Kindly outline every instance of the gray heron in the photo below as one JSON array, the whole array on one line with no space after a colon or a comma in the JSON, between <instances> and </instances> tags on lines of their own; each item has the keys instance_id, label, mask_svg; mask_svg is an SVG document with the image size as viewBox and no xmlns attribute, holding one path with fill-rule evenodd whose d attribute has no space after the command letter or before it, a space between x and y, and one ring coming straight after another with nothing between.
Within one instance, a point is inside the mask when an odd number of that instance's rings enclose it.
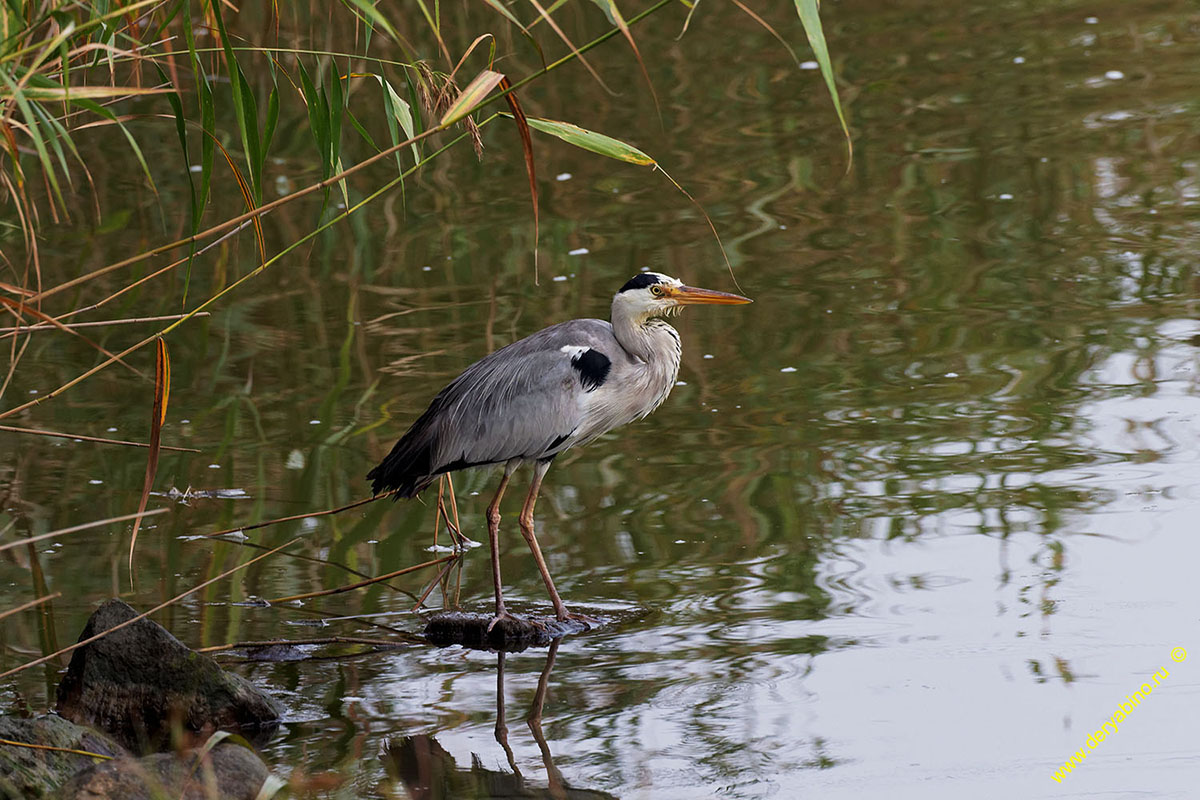
<instances>
[{"instance_id":1,"label":"gray heron","mask_svg":"<svg viewBox=\"0 0 1200 800\"><path fill-rule=\"evenodd\" d=\"M503 473L487 514L496 613L488 630L502 619L514 619L506 610L502 592L499 558L500 503L514 470L523 463L533 464L533 477L518 520L521 532L534 558L559 620L593 621L569 612L556 590L535 535L533 511L543 479L555 457L569 448L587 444L611 429L645 417L664 402L676 382L682 351L679 333L663 319L692 304L745 304L753 301L738 295L692 287L664 274L645 271L628 280L612 298L611 321L579 319L558 323L495 351L474 363L441 391L380 464L367 473L375 495L394 490L396 498L412 498L445 473L472 467L503 465Z\"/></svg>"}]
</instances>

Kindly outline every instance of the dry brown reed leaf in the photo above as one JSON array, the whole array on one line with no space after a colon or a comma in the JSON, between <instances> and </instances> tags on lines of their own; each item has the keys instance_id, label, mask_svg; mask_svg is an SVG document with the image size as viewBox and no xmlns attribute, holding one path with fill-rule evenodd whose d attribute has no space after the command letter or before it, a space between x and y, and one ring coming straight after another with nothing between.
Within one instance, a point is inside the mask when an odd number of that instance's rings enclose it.
<instances>
[{"instance_id":1,"label":"dry brown reed leaf","mask_svg":"<svg viewBox=\"0 0 1200 800\"><path fill-rule=\"evenodd\" d=\"M15 285L0 281L0 291L4 291L21 296L28 297L32 297L36 292ZM29 328L24 328L21 330L29 330Z\"/></svg>"},{"instance_id":2,"label":"dry brown reed leaf","mask_svg":"<svg viewBox=\"0 0 1200 800\"><path fill-rule=\"evenodd\" d=\"M130 580L132 586L134 578L133 562L136 543L142 519L155 478L160 451L161 429L165 421L170 389L170 363L167 347L163 339L159 338L157 342L155 387L152 412L149 448L143 488L139 502L137 516L134 521L130 545L129 558Z\"/></svg>"},{"instance_id":3,"label":"dry brown reed leaf","mask_svg":"<svg viewBox=\"0 0 1200 800\"><path fill-rule=\"evenodd\" d=\"M243 176L228 151L214 135L213 140L225 158L233 174L249 213L256 211L256 207L250 184ZM256 242L261 256L264 262L267 258L265 243L265 239L260 216L252 216L255 232Z\"/></svg>"},{"instance_id":4,"label":"dry brown reed leaf","mask_svg":"<svg viewBox=\"0 0 1200 800\"><path fill-rule=\"evenodd\" d=\"M539 230L539 200L531 133L526 117L511 83L507 78L503 78L499 84L500 88L506 92L505 98L512 112L521 139L528 179L531 193L534 228L534 264L535 286L538 282L538 267L539 257L538 252Z\"/></svg>"},{"instance_id":5,"label":"dry brown reed leaf","mask_svg":"<svg viewBox=\"0 0 1200 800\"><path fill-rule=\"evenodd\" d=\"M491 33L486 33L477 37L462 55L449 74L452 79L456 74L458 70L463 64L468 57L479 44L485 40L492 39L494 48L495 38ZM489 60L489 70L492 66Z\"/></svg>"}]
</instances>

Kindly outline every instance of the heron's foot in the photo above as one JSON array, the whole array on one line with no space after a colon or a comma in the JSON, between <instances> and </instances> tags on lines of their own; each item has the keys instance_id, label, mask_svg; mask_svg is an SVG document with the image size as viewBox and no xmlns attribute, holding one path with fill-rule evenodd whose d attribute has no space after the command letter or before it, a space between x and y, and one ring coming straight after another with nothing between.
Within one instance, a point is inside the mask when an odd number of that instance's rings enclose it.
<instances>
[{"instance_id":1,"label":"heron's foot","mask_svg":"<svg viewBox=\"0 0 1200 800\"><path fill-rule=\"evenodd\" d=\"M583 614L569 612L564 609L561 613L556 614L557 620L561 622L568 621L573 621L581 623L589 630L594 627L598 627L601 624L599 619Z\"/></svg>"},{"instance_id":2,"label":"heron's foot","mask_svg":"<svg viewBox=\"0 0 1200 800\"><path fill-rule=\"evenodd\" d=\"M518 625L522 622L513 615L503 610L501 610L491 619L487 627L486 632L490 634L494 627L503 620Z\"/></svg>"},{"instance_id":3,"label":"heron's foot","mask_svg":"<svg viewBox=\"0 0 1200 800\"><path fill-rule=\"evenodd\" d=\"M540 631L546 631L546 625L538 620L532 619L523 619L507 612L502 610L494 616L488 625L486 632L490 634L493 628L503 620L519 628L527 626L531 626Z\"/></svg>"}]
</instances>

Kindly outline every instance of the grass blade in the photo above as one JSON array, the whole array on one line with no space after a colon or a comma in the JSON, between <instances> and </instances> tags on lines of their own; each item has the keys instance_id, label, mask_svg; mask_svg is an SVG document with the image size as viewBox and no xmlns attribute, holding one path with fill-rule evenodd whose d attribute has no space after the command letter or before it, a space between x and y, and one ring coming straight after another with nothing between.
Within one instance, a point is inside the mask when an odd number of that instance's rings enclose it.
<instances>
[{"instance_id":1,"label":"grass blade","mask_svg":"<svg viewBox=\"0 0 1200 800\"><path fill-rule=\"evenodd\" d=\"M734 283L737 284L730 261L713 222L699 202L676 181L652 158L643 152L617 139L579 127L570 123L536 118L526 118L529 127L554 136L583 149L611 158L642 166L651 166L659 170L700 212L705 219L716 240Z\"/></svg>"},{"instance_id":2,"label":"grass blade","mask_svg":"<svg viewBox=\"0 0 1200 800\"><path fill-rule=\"evenodd\" d=\"M259 150L260 154L260 160L259 169L260 175L265 172L266 160L278 121L279 113L279 94L277 85L273 85L268 98L268 103L266 123L263 132Z\"/></svg>"},{"instance_id":3,"label":"grass blade","mask_svg":"<svg viewBox=\"0 0 1200 800\"><path fill-rule=\"evenodd\" d=\"M483 0L490 6L504 16L507 20L518 28L524 37L533 47L537 52L541 61L544 70L547 63L542 48L526 27L498 0Z\"/></svg>"},{"instance_id":4,"label":"grass blade","mask_svg":"<svg viewBox=\"0 0 1200 800\"><path fill-rule=\"evenodd\" d=\"M459 95L443 115L438 126L444 128L470 114L505 77L503 74L484 68Z\"/></svg>"},{"instance_id":5,"label":"grass blade","mask_svg":"<svg viewBox=\"0 0 1200 800\"><path fill-rule=\"evenodd\" d=\"M451 63L452 59L441 33L441 28L439 19L431 15L424 0L417 0L417 4L431 29L446 60L447 64Z\"/></svg>"},{"instance_id":6,"label":"grass blade","mask_svg":"<svg viewBox=\"0 0 1200 800\"><path fill-rule=\"evenodd\" d=\"M378 74L376 77L382 87L386 121L392 142L394 148L400 143L399 130L403 130L407 139L413 139L416 135L413 117L410 104L400 97L389 81ZM420 153L414 141L411 146L415 164L420 161ZM399 151L395 155L398 169L402 171L403 167Z\"/></svg>"},{"instance_id":7,"label":"grass blade","mask_svg":"<svg viewBox=\"0 0 1200 800\"><path fill-rule=\"evenodd\" d=\"M219 147L234 176L249 212L254 212L257 207L254 202L252 194L252 188L240 171L232 157L223 145L218 141L214 140L215 144ZM253 216L253 222L257 245L262 256L266 258L265 239L260 216Z\"/></svg>"},{"instance_id":8,"label":"grass blade","mask_svg":"<svg viewBox=\"0 0 1200 800\"><path fill-rule=\"evenodd\" d=\"M240 88L235 94L235 106L241 111L236 115L243 144L255 205L261 204L262 190L262 182L261 170L266 155L260 152L261 139L258 128L257 103L252 89L239 65L235 65L236 83Z\"/></svg>"},{"instance_id":9,"label":"grass blade","mask_svg":"<svg viewBox=\"0 0 1200 800\"><path fill-rule=\"evenodd\" d=\"M494 35L490 33L478 35L459 59L450 73L449 77L453 80L458 70L477 46L484 40L490 40L491 46L491 50L488 61L489 67L493 64L495 57L496 40Z\"/></svg>"},{"instance_id":10,"label":"grass blade","mask_svg":"<svg viewBox=\"0 0 1200 800\"><path fill-rule=\"evenodd\" d=\"M698 7L700 0L695 0L690 4L689 9L682 28L675 41L680 41L687 32L694 14ZM683 0L686 6L688 4L688 0Z\"/></svg>"},{"instance_id":11,"label":"grass blade","mask_svg":"<svg viewBox=\"0 0 1200 800\"><path fill-rule=\"evenodd\" d=\"M123 98L128 96L165 94L174 90L165 88L143 88L128 86L29 86L22 90L26 99L37 101L70 101L78 98L93 99ZM14 99L11 90L0 90L0 100Z\"/></svg>"},{"instance_id":12,"label":"grass blade","mask_svg":"<svg viewBox=\"0 0 1200 800\"><path fill-rule=\"evenodd\" d=\"M180 95L177 91L171 91L166 95L175 119L177 137L180 144L185 170L185 176L189 185L190 215L192 222L193 232L198 229L199 214L197 194L191 168L192 164L188 148L186 126L187 122ZM184 295L184 304L186 307L186 297L188 286L190 282L190 264L188 274L185 278ZM156 68L164 83L169 82L166 73L156 64Z\"/></svg>"},{"instance_id":13,"label":"grass blade","mask_svg":"<svg viewBox=\"0 0 1200 800\"><path fill-rule=\"evenodd\" d=\"M396 30L382 13L377 9L375 5L367 0L345 0L346 4L362 18L368 25L381 28L395 39L399 40L399 36Z\"/></svg>"},{"instance_id":14,"label":"grass blade","mask_svg":"<svg viewBox=\"0 0 1200 800\"><path fill-rule=\"evenodd\" d=\"M199 231L199 227L209 195L215 148L215 104L210 83L199 57L196 47L194 32L189 21L185 20L183 27L193 73L201 115L201 128L204 134L201 138L201 186L196 204L193 208L192 227L193 234ZM187 286L190 282L190 260L189 258L188 276L185 282L185 297Z\"/></svg>"},{"instance_id":15,"label":"grass blade","mask_svg":"<svg viewBox=\"0 0 1200 800\"><path fill-rule=\"evenodd\" d=\"M347 118L351 126L370 147L373 151L377 153L381 150L375 142L373 138L351 110L347 110Z\"/></svg>"},{"instance_id":16,"label":"grass blade","mask_svg":"<svg viewBox=\"0 0 1200 800\"><path fill-rule=\"evenodd\" d=\"M113 760L113 756L93 752L84 750L23 742L5 739L0 739L0 743L9 746L47 752L58 752L88 757L98 759L102 761Z\"/></svg>"},{"instance_id":17,"label":"grass blade","mask_svg":"<svg viewBox=\"0 0 1200 800\"><path fill-rule=\"evenodd\" d=\"M15 102L24 118L27 129L27 134L32 141L37 152L37 156L52 190L54 196L58 201L60 206L65 207L65 203L58 181L53 162L39 131L37 121L37 116L25 97L23 92L11 79L6 71L0 70L0 77L11 92L11 99Z\"/></svg>"},{"instance_id":18,"label":"grass blade","mask_svg":"<svg viewBox=\"0 0 1200 800\"><path fill-rule=\"evenodd\" d=\"M853 155L853 146L841 105L828 49L819 15L819 0L794 0L797 11L831 97L847 143L848 155L847 173L852 165Z\"/></svg>"},{"instance_id":19,"label":"grass blade","mask_svg":"<svg viewBox=\"0 0 1200 800\"><path fill-rule=\"evenodd\" d=\"M347 110L347 97L343 90L341 77L335 60L331 60L330 67L330 97L328 106L329 110L330 134L330 159L336 173L344 172L340 155L341 135L341 128L343 117ZM348 187L347 180L338 181L345 206L349 208Z\"/></svg>"},{"instance_id":20,"label":"grass blade","mask_svg":"<svg viewBox=\"0 0 1200 800\"><path fill-rule=\"evenodd\" d=\"M300 61L299 68L301 83L301 90L306 103L310 127L321 160L322 176L327 179L331 173L332 162L330 158L329 117L329 109L323 93L316 89L304 65Z\"/></svg>"},{"instance_id":21,"label":"grass blade","mask_svg":"<svg viewBox=\"0 0 1200 800\"><path fill-rule=\"evenodd\" d=\"M220 0L210 0L210 6L218 28L228 70L230 74L230 83L236 120L246 159L255 206L261 202L261 178L259 167L262 160L259 149L262 140L258 131L257 105L253 91L235 55L220 9Z\"/></svg>"},{"instance_id":22,"label":"grass blade","mask_svg":"<svg viewBox=\"0 0 1200 800\"><path fill-rule=\"evenodd\" d=\"M282 790L288 786L289 784L278 776L269 773L263 783L254 800L270 800Z\"/></svg>"},{"instance_id":23,"label":"grass blade","mask_svg":"<svg viewBox=\"0 0 1200 800\"><path fill-rule=\"evenodd\" d=\"M64 327L74 329L111 326L182 319L182 314L176 315L160 315L145 317L132 317L71 323L66 323ZM57 326L52 323L40 323L27 326L0 327L0 339L10 338L16 335L39 331L54 330ZM69 315L93 310L98 306L94 305L85 309L77 309L54 319L57 322ZM17 292L17 287L13 287L7 284L0 283L0 289ZM35 294L31 291L26 290L22 292L27 296ZM210 316L207 312L196 316Z\"/></svg>"},{"instance_id":24,"label":"grass blade","mask_svg":"<svg viewBox=\"0 0 1200 800\"><path fill-rule=\"evenodd\" d=\"M134 579L133 561L137 537L156 473L160 451L161 430L165 421L170 389L170 361L165 341L160 337L157 342L155 388L152 413L148 455L143 488L132 530L129 557L130 581L132 585Z\"/></svg>"},{"instance_id":25,"label":"grass blade","mask_svg":"<svg viewBox=\"0 0 1200 800\"><path fill-rule=\"evenodd\" d=\"M649 166L657 164L655 160L640 150L626 143L603 134L588 130L567 122L537 118L526 118L529 127L554 136L577 147L614 159L642 166Z\"/></svg>"}]
</instances>

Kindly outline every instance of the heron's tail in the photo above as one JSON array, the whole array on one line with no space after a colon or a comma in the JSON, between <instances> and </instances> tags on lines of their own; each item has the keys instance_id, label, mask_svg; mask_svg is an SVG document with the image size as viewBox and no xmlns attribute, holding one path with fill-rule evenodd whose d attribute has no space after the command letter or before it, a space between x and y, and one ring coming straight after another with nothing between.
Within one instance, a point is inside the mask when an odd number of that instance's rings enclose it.
<instances>
[{"instance_id":1,"label":"heron's tail","mask_svg":"<svg viewBox=\"0 0 1200 800\"><path fill-rule=\"evenodd\" d=\"M413 497L432 483L437 475L431 474L435 437L429 426L417 424L397 442L388 455L365 476L372 482L372 490L375 495L398 489L394 499Z\"/></svg>"}]
</instances>

